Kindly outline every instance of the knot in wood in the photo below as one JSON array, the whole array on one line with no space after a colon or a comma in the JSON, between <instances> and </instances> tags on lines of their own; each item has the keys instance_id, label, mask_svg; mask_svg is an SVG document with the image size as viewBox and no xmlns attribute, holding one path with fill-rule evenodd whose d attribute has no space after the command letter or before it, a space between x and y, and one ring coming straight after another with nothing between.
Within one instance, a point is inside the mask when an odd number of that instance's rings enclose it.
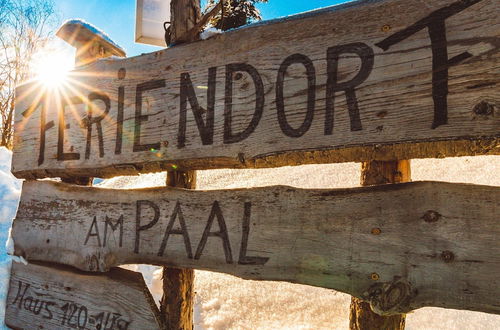
<instances>
[{"instance_id":1,"label":"knot in wood","mask_svg":"<svg viewBox=\"0 0 500 330\"><path fill-rule=\"evenodd\" d=\"M494 105L486 101L481 101L481 102L475 105L473 109L473 111L476 115L487 116L493 115L495 109Z\"/></svg>"},{"instance_id":2,"label":"knot in wood","mask_svg":"<svg viewBox=\"0 0 500 330\"><path fill-rule=\"evenodd\" d=\"M396 276L392 282L377 283L371 286L366 294L368 296L367 301L369 301L372 309L374 312L380 315L391 315L405 313L410 310L409 305L411 298L415 295L410 283L405 279Z\"/></svg>"},{"instance_id":3,"label":"knot in wood","mask_svg":"<svg viewBox=\"0 0 500 330\"><path fill-rule=\"evenodd\" d=\"M441 258L445 263L449 263L453 261L455 257L454 256L453 252L449 251L443 251L441 254Z\"/></svg>"},{"instance_id":4,"label":"knot in wood","mask_svg":"<svg viewBox=\"0 0 500 330\"><path fill-rule=\"evenodd\" d=\"M429 211L426 211L423 217L424 221L429 223L436 222L441 218L441 214L438 213L438 212L431 210L427 210Z\"/></svg>"},{"instance_id":5,"label":"knot in wood","mask_svg":"<svg viewBox=\"0 0 500 330\"><path fill-rule=\"evenodd\" d=\"M121 68L118 70L118 74L117 75L119 80L121 80L125 78L126 76L126 70L125 68Z\"/></svg>"}]
</instances>

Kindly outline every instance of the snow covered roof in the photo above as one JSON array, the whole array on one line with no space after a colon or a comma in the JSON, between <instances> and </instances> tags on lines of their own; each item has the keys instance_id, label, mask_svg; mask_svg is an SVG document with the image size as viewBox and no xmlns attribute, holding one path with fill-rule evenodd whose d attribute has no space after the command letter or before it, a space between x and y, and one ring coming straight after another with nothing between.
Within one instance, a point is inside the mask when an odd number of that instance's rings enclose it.
<instances>
[{"instance_id":1,"label":"snow covered roof","mask_svg":"<svg viewBox=\"0 0 500 330\"><path fill-rule=\"evenodd\" d=\"M81 19L71 19L63 23L63 24L56 33L57 36L74 46L78 46L86 43L96 38L105 48L108 51L113 55L123 57L127 56L125 50L113 41L107 34L91 24Z\"/></svg>"}]
</instances>

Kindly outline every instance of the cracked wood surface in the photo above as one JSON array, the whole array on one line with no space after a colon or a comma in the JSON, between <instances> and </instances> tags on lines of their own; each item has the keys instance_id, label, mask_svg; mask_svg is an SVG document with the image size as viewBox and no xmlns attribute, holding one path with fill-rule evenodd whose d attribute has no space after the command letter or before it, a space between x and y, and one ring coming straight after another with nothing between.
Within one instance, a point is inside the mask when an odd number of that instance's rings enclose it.
<instances>
[{"instance_id":1,"label":"cracked wood surface","mask_svg":"<svg viewBox=\"0 0 500 330\"><path fill-rule=\"evenodd\" d=\"M500 75L498 0L368 0L355 2L230 31L212 38L126 59L103 60L74 71L62 97L49 92L42 98L42 88L34 82L17 88L13 174L22 178L69 176L104 177L174 169L189 170L229 167L244 168L336 162L404 159L500 153L499 79Z\"/></svg>"},{"instance_id":2,"label":"cracked wood surface","mask_svg":"<svg viewBox=\"0 0 500 330\"><path fill-rule=\"evenodd\" d=\"M323 190L305 190L282 186L235 190L195 191L171 188L153 188L133 190L117 190L74 186L46 181L25 181L19 210L12 229L16 253L30 260L51 261L70 265L88 271L104 271L121 264L142 263L222 272L253 280L279 280L334 289L370 301L374 309L383 314L401 313L425 306L432 306L500 313L498 297L500 262L498 208L500 204L500 187L432 182L420 182L347 189Z\"/></svg>"}]
</instances>

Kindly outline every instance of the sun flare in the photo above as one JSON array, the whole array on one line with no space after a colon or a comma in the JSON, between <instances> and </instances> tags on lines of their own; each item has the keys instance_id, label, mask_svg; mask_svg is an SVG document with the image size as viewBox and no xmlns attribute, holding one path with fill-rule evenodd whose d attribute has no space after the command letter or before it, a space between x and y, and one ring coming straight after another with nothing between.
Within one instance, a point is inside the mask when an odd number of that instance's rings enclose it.
<instances>
[{"instance_id":1,"label":"sun flare","mask_svg":"<svg viewBox=\"0 0 500 330\"><path fill-rule=\"evenodd\" d=\"M62 53L52 52L46 52L36 55L33 64L34 78L48 88L56 88L64 84L67 79L68 73L73 67L73 59Z\"/></svg>"}]
</instances>

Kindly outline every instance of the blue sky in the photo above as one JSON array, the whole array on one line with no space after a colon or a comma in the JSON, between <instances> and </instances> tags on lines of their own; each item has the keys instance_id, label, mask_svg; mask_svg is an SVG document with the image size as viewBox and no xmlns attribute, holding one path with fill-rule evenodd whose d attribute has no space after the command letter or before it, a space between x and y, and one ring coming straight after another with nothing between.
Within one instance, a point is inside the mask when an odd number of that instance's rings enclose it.
<instances>
[{"instance_id":1,"label":"blue sky","mask_svg":"<svg viewBox=\"0 0 500 330\"><path fill-rule=\"evenodd\" d=\"M62 20L74 18L80 18L91 23L105 32L118 44L126 50L128 56L133 56L157 50L161 48L152 46L137 44L134 41L135 17L135 0L54 0L60 14ZM339 4L347 0L269 0L268 3L258 5L264 20L290 15L314 9ZM206 1L202 0L202 6Z\"/></svg>"}]
</instances>

